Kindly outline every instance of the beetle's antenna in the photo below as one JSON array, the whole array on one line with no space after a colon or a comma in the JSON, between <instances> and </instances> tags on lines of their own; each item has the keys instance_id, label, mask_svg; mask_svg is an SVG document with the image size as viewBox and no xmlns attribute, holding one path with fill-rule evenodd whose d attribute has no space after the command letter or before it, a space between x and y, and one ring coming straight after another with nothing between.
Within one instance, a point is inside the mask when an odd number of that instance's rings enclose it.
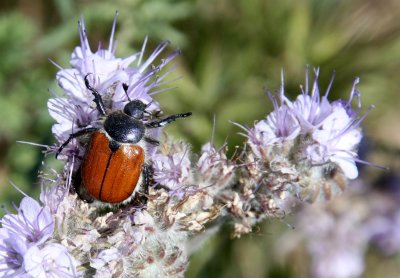
<instances>
[{"instance_id":1,"label":"beetle's antenna","mask_svg":"<svg viewBox=\"0 0 400 278\"><path fill-rule=\"evenodd\" d=\"M129 87L126 83L122 83L122 86L125 93L127 97L128 101L131 101L130 96L129 98L128 91L127 93Z\"/></svg>"}]
</instances>

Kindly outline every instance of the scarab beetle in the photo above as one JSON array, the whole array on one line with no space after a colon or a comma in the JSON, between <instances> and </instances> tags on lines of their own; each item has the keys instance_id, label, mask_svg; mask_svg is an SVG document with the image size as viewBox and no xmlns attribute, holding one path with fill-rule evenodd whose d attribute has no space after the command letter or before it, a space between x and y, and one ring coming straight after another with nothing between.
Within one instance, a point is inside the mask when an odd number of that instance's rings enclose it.
<instances>
[{"instance_id":1,"label":"scarab beetle","mask_svg":"<svg viewBox=\"0 0 400 278\"><path fill-rule=\"evenodd\" d=\"M146 163L144 146L143 141L156 145L160 144L157 140L146 135L146 130L163 126L177 119L190 116L192 112L171 115L167 117L147 122L143 121L145 113L151 114L145 110L149 106L139 100L131 100L127 93L128 86L123 83L123 88L129 101L122 110L118 110L107 114L102 98L98 91L91 86L88 79L88 74L84 79L87 89L91 91L94 97L94 101L99 112L105 119L102 127L98 128L92 127L82 129L75 133L70 134L69 138L60 146L57 152L56 157L62 152L63 148L69 144L72 139L85 135L91 134L90 141L83 159L81 167L81 186L77 191L80 196L88 201L98 200L102 202L114 204L121 203L130 198L135 190L141 178L146 187L148 186L149 176L149 167Z\"/></svg>"}]
</instances>

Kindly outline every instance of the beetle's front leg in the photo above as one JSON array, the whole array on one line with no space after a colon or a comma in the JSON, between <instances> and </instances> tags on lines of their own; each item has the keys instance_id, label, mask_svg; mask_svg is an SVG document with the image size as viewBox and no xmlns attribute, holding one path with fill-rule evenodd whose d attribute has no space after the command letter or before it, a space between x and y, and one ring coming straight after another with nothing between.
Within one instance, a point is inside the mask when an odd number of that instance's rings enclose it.
<instances>
[{"instance_id":1,"label":"beetle's front leg","mask_svg":"<svg viewBox=\"0 0 400 278\"><path fill-rule=\"evenodd\" d=\"M89 81L88 78L88 76L92 73L88 73L84 78L85 85L87 88L87 89L91 91L94 97L94 101L97 109L102 116L104 116L106 115L106 111L105 106L103 102L102 98L98 91L91 86Z\"/></svg>"},{"instance_id":2,"label":"beetle's front leg","mask_svg":"<svg viewBox=\"0 0 400 278\"><path fill-rule=\"evenodd\" d=\"M70 142L73 139L87 134L92 133L98 130L98 128L91 127L89 128L82 129L74 133L70 134L69 138L61 145L57 151L56 156L55 154L56 159L61 152Z\"/></svg>"}]
</instances>

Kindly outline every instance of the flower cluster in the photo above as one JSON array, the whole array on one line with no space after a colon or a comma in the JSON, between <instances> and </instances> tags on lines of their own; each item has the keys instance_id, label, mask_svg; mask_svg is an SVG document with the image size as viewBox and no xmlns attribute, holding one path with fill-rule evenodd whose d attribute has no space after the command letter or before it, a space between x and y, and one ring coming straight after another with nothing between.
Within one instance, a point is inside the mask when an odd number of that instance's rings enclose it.
<instances>
[{"instance_id":1,"label":"flower cluster","mask_svg":"<svg viewBox=\"0 0 400 278\"><path fill-rule=\"evenodd\" d=\"M362 137L359 126L365 115L359 119L361 104L356 86L359 82L358 77L354 82L348 101L340 100L329 102L328 97L332 84L333 78L325 94L321 97L318 82L319 69L314 69L315 79L310 93L308 86L308 67L306 74L306 85L295 101L289 100L284 93L284 84L282 72L282 86L279 95L279 100L270 94L274 109L265 119L260 121L252 128L248 130L248 142L254 153L258 158L265 159L265 149L277 143L283 144L289 141L296 141L300 148L295 152L299 160L304 159L311 167L320 165L339 168L347 178L354 179L359 175L355 164L357 157L355 150ZM354 111L351 105L354 98L358 98L358 110ZM333 166L328 164L336 164Z\"/></svg>"},{"instance_id":2,"label":"flower cluster","mask_svg":"<svg viewBox=\"0 0 400 278\"><path fill-rule=\"evenodd\" d=\"M47 206L42 206L36 201L29 197L24 197L21 202L16 214L7 213L1 221L2 227L0 231L0 272L2 277L68 277L76 275L76 262L74 258L68 251L66 247L51 240L55 231L55 224L53 216Z\"/></svg>"},{"instance_id":3,"label":"flower cluster","mask_svg":"<svg viewBox=\"0 0 400 278\"><path fill-rule=\"evenodd\" d=\"M241 176L247 177L238 182L239 191L237 196L232 196L228 199L236 204L233 210L237 218L235 233L238 235L249 232L254 224L267 217L275 216L282 217L291 212L297 204L304 201L311 202L329 200L345 190L348 179L355 179L359 173L355 164L358 160L357 153L357 147L362 137L360 124L367 114L359 117L361 105L359 93L356 88L359 78L355 80L348 100L329 101L328 97L332 84L332 79L325 94L321 97L318 82L319 69L314 69L315 79L311 91L309 91L309 75L307 67L305 88L301 86L301 93L293 102L285 96L283 72L281 88L277 97L269 93L274 109L266 118L257 122L253 127L249 128L236 124L245 130L244 136L248 139L247 144L251 149L244 156ZM354 111L351 105L354 99L358 99L358 108Z\"/></svg>"},{"instance_id":4,"label":"flower cluster","mask_svg":"<svg viewBox=\"0 0 400 278\"><path fill-rule=\"evenodd\" d=\"M138 53L125 58L119 58L115 56L116 44L114 37L116 22L116 14L113 25L108 48L104 49L100 46L94 53L90 48L83 19L79 24L79 29L81 45L75 48L70 61L72 68L64 68L54 63L60 70L55 78L66 96L53 98L48 101L48 107L50 114L57 122L52 129L54 135L59 142L65 142L72 133L84 128L101 126L101 121L99 113L94 107L92 92L87 87L84 80L87 75L91 87L100 93L107 111L122 109L129 99L138 99L149 105L147 111L154 111L159 109L159 104L151 96L167 88L160 88L170 82L164 80L173 69L173 66L163 74L159 75L160 71L165 67L179 54L179 49L162 60L157 66L152 64L170 43L162 42L144 62L143 60L147 39L143 43L142 50ZM77 144L70 144L63 150L64 157L80 156L84 155L84 149ZM128 89L125 94L122 84L127 84Z\"/></svg>"},{"instance_id":5,"label":"flower cluster","mask_svg":"<svg viewBox=\"0 0 400 278\"><path fill-rule=\"evenodd\" d=\"M168 173L175 163L164 165L165 173L159 172L161 166L154 165L154 181L160 180L149 191L146 207L142 204L133 202L122 207L104 211L104 207L98 207L84 202L75 194L68 193L70 186L70 174L74 172L74 167L66 168L64 174L59 174L54 178L43 176L44 183L41 198L48 212L48 216L52 223L57 223L56 228L51 229L47 236L53 242L63 247L68 255L73 256L74 265L80 266L78 275L91 275L95 277L131 276L138 277L181 277L188 264L188 256L192 250L186 243L194 236L204 230L204 225L217 217L222 212L222 205L213 199L218 193L227 187L232 179L232 169L221 152L215 149L208 144L198 162L198 167L190 167L190 172L179 171L173 175ZM187 146L181 142L176 142L166 137L154 156L165 162L179 152L180 161L186 159ZM170 183L165 183L161 178L166 174ZM171 186L182 182L179 187ZM4 254L9 259L11 254ZM186 179L186 184L181 181Z\"/></svg>"},{"instance_id":6,"label":"flower cluster","mask_svg":"<svg viewBox=\"0 0 400 278\"><path fill-rule=\"evenodd\" d=\"M140 52L127 58L116 58L114 35L116 23L115 17L108 49L100 47L94 52L90 48L83 20L79 24L81 45L75 48L71 58L71 69L58 66L57 81L64 92L63 96L50 99L48 103L50 114L55 120L52 130L55 137L63 148L59 157L66 162L61 174L42 175L41 206L29 197L24 198L16 215L8 214L1 220L0 239L1 271L9 276L23 274L28 277L56 276L61 277L89 276L98 277L182 277L188 263L188 257L196 248L190 245L194 238L204 238L212 233L201 233L207 227L214 232L223 221L211 222L217 218L233 220L235 236L251 232L254 225L267 217L285 217L299 202L334 198L336 191L344 191L347 180L357 177L356 148L361 138L359 110L355 111L351 108L351 102L360 96L354 85L348 101L327 101L330 85L326 93L321 99L318 86L318 70L315 71L316 78L311 93L308 89L308 74L305 88L294 102L285 97L282 76L282 88L278 97L269 94L275 110L251 128L245 128L248 145L228 159L226 145L217 149L212 140L203 146L198 156L193 154L189 144L172 139L166 134L160 137L161 129L151 125L162 112L160 105L151 96L166 89L167 77L174 67L166 68L179 52L174 52L153 66L169 43L162 42L148 58L144 60L145 42ZM100 202L89 204L80 197L80 169L88 144L86 138L75 138L70 142L70 135L78 131L102 129L105 115L120 110L132 99L142 101L146 107L143 119L144 126L152 126L142 132L146 135L138 143L145 153L147 175L139 177L149 188L138 182L135 193L124 202L114 206ZM99 97L104 103L104 111L99 108ZM47 151L54 152L59 149L52 146ZM160 126L175 119L170 118ZM110 151L114 151L113 146L109 144Z\"/></svg>"}]
</instances>

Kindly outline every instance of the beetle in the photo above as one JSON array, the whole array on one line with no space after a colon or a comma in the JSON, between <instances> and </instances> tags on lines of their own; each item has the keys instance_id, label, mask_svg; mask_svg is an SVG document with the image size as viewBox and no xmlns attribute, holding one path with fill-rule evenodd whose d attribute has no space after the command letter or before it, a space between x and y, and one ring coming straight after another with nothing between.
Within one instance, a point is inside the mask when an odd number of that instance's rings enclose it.
<instances>
[{"instance_id":1,"label":"beetle","mask_svg":"<svg viewBox=\"0 0 400 278\"><path fill-rule=\"evenodd\" d=\"M89 143L81 165L81 184L77 191L78 195L85 200L89 202L96 200L106 203L117 204L125 202L131 198L142 178L145 188L148 188L149 183L150 167L147 163L145 157L145 150L143 141L154 145L158 145L159 141L146 135L146 130L161 127L177 119L191 116L191 112L179 114L174 114L161 119L154 120L149 122L144 122L144 114L151 114L146 109L150 104L147 105L140 100L131 100L127 94L128 86L122 83L123 88L128 99L128 103L124 106L123 110L117 110L107 114L104 103L101 96L98 91L91 86L88 79L89 74L84 77L85 85L93 94L96 107L100 114L105 119L101 127L91 127L82 129L74 133L70 134L69 138L60 146L56 154L56 158L69 143L72 139L91 134Z\"/></svg>"}]
</instances>

